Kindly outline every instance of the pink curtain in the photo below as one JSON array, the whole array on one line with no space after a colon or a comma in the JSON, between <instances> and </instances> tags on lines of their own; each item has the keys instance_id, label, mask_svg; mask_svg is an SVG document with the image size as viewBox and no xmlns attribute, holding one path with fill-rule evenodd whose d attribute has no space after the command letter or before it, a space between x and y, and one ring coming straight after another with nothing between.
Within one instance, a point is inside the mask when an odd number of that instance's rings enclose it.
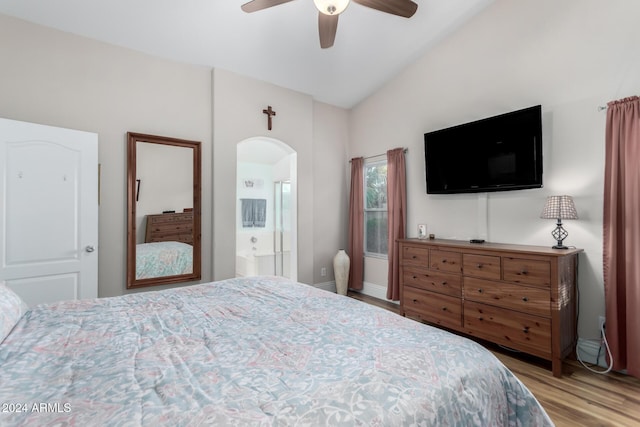
<instances>
[{"instance_id":1,"label":"pink curtain","mask_svg":"<svg viewBox=\"0 0 640 427\"><path fill-rule=\"evenodd\" d=\"M364 183L363 171L364 159L361 157L351 159L351 179L349 211L348 245L347 252L350 258L349 283L349 288L356 290L363 290L364 262L364 196L363 191Z\"/></svg>"},{"instance_id":2,"label":"pink curtain","mask_svg":"<svg viewBox=\"0 0 640 427\"><path fill-rule=\"evenodd\" d=\"M400 299L399 290L399 284L400 280L399 273L400 256L398 248L399 246L397 240L405 237L406 212L406 173L404 151L403 147L387 151L387 189L388 223L388 276L387 299L396 301Z\"/></svg>"},{"instance_id":3,"label":"pink curtain","mask_svg":"<svg viewBox=\"0 0 640 427\"><path fill-rule=\"evenodd\" d=\"M626 369L629 374L640 378L640 166L640 98L632 97L608 103L606 126L606 144L603 237L603 266L606 304L606 334L613 356L613 370Z\"/></svg>"}]
</instances>

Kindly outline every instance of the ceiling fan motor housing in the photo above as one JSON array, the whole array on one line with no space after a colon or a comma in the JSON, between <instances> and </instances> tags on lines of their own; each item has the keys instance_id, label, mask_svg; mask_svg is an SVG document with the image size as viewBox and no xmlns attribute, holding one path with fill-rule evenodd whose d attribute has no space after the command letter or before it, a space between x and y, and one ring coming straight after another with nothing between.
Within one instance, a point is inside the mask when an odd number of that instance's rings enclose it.
<instances>
[{"instance_id":1,"label":"ceiling fan motor housing","mask_svg":"<svg viewBox=\"0 0 640 427\"><path fill-rule=\"evenodd\" d=\"M350 3L350 0L314 0L314 3L317 9L322 13L328 15L334 15L342 13Z\"/></svg>"}]
</instances>

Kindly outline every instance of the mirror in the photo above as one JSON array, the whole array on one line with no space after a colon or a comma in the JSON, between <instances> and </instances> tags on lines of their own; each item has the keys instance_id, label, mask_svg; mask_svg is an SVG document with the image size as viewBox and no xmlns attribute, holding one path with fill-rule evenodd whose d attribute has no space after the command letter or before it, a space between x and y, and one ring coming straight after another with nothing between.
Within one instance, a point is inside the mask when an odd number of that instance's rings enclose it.
<instances>
[{"instance_id":1,"label":"mirror","mask_svg":"<svg viewBox=\"0 0 640 427\"><path fill-rule=\"evenodd\" d=\"M127 254L127 289L183 282L201 279L201 142L128 132L127 137L127 175L128 215Z\"/></svg>"}]
</instances>

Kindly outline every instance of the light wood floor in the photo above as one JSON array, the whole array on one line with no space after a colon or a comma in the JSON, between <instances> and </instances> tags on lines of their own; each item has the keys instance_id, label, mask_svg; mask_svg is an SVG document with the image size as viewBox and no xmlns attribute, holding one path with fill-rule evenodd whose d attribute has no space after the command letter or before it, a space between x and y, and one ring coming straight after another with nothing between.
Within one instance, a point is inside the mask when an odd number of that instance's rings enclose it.
<instances>
[{"instance_id":1,"label":"light wood floor","mask_svg":"<svg viewBox=\"0 0 640 427\"><path fill-rule=\"evenodd\" d=\"M594 426L620 426L625 427L640 426L640 380L633 377L614 373L603 375L593 373L584 368L578 361L569 360L563 364L563 378L553 378L548 362L519 353L513 353L488 343L485 345L528 387L545 409L557 427ZM397 312L399 305L350 291L348 296Z\"/></svg>"}]
</instances>

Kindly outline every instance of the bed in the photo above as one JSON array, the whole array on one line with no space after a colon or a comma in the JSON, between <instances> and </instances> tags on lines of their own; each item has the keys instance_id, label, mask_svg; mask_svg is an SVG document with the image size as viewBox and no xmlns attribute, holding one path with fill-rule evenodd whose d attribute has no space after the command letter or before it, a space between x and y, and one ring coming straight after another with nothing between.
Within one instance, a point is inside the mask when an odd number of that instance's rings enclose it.
<instances>
[{"instance_id":1,"label":"bed","mask_svg":"<svg viewBox=\"0 0 640 427\"><path fill-rule=\"evenodd\" d=\"M178 213L170 212L159 214L146 215L145 236L144 243L136 244L135 280L139 280L189 274L193 273L193 249L194 235L192 210L185 209L185 212Z\"/></svg>"},{"instance_id":2,"label":"bed","mask_svg":"<svg viewBox=\"0 0 640 427\"><path fill-rule=\"evenodd\" d=\"M110 298L62 302L25 309L6 287L0 289L0 307L13 315L1 320L11 326L0 345L0 425L188 426L207 425L297 426L410 425L433 426L547 426L554 425L533 395L499 360L477 343L364 303L303 284L276 277L250 277Z\"/></svg>"},{"instance_id":3,"label":"bed","mask_svg":"<svg viewBox=\"0 0 640 427\"><path fill-rule=\"evenodd\" d=\"M136 280L168 276L187 274L191 274L193 267L193 247L189 244L176 241L164 241L160 242L145 243L136 245Z\"/></svg>"}]
</instances>

